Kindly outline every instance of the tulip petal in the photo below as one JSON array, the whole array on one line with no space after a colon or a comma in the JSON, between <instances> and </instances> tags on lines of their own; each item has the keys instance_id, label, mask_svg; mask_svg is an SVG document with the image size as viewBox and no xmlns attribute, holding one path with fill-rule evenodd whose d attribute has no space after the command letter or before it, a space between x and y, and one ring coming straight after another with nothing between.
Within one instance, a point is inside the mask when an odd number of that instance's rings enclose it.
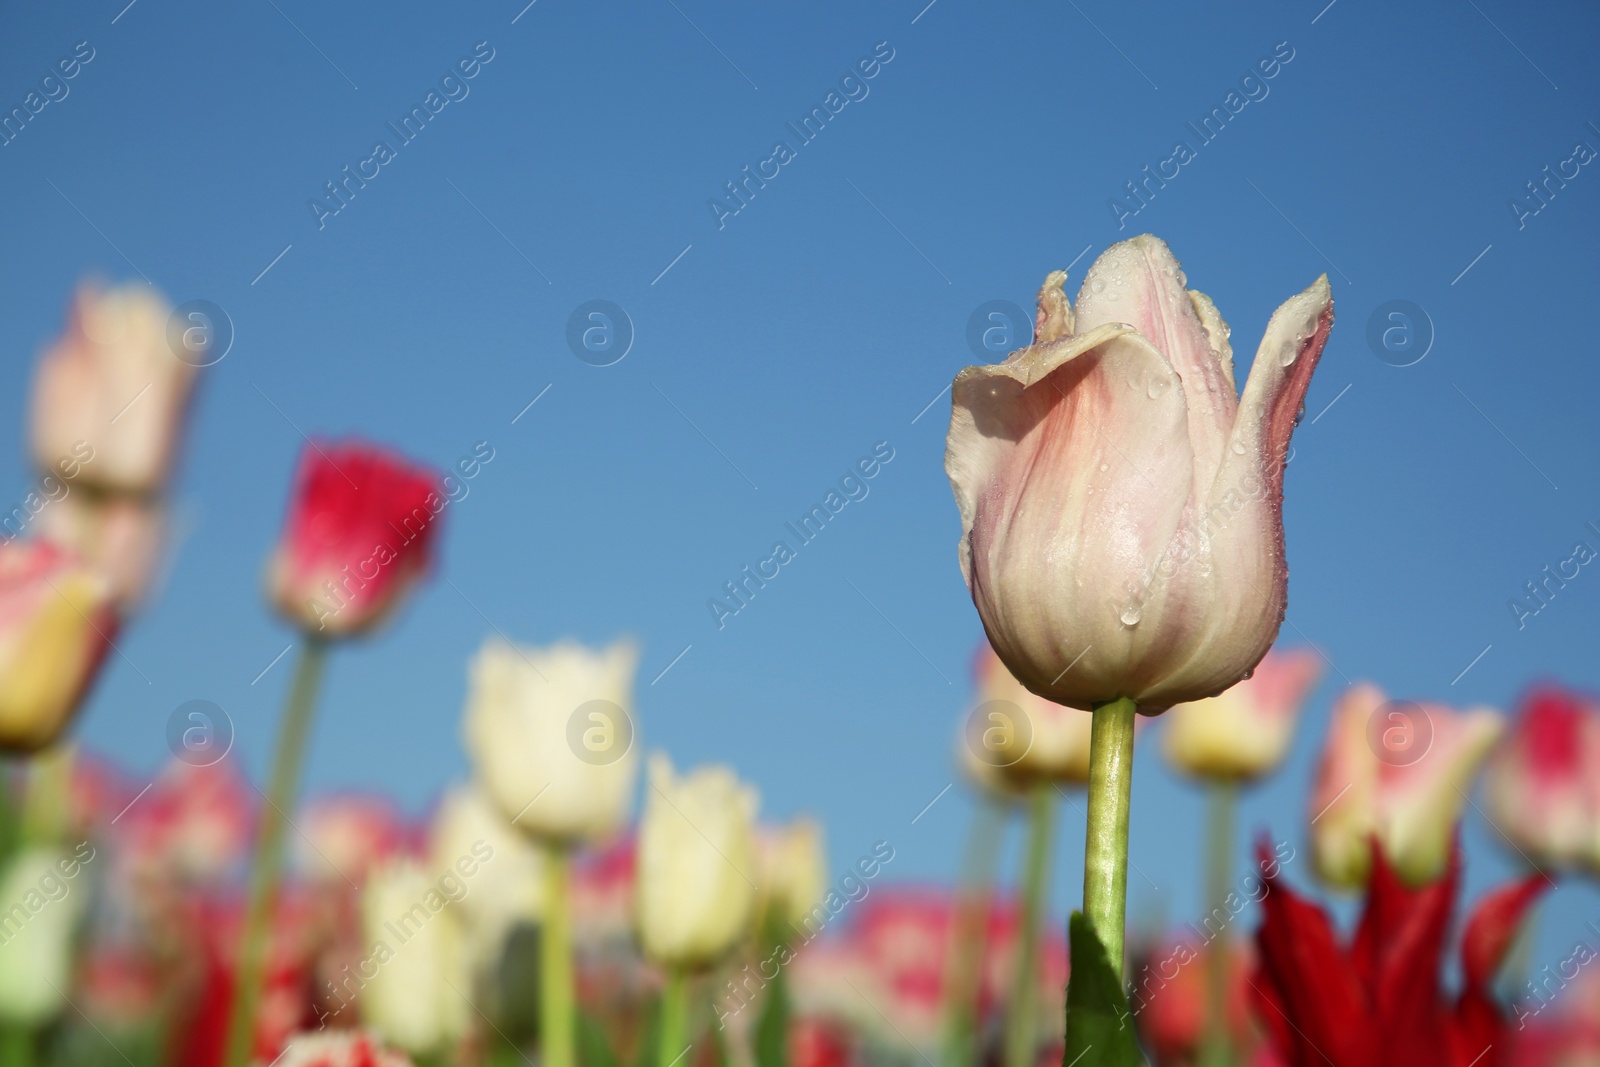
<instances>
[{"instance_id":1,"label":"tulip petal","mask_svg":"<svg viewBox=\"0 0 1600 1067\"><path fill-rule=\"evenodd\" d=\"M1208 298L1203 298L1215 324L1204 325L1199 307L1185 287L1184 275L1166 243L1148 233L1109 247L1089 269L1077 299L1077 320L1080 331L1111 322L1127 322L1167 358L1181 379L1189 413L1189 434L1194 453L1197 486L1208 486L1217 474L1239 402L1231 374L1231 348L1226 373L1212 330L1226 334L1226 327Z\"/></svg>"},{"instance_id":2,"label":"tulip petal","mask_svg":"<svg viewBox=\"0 0 1600 1067\"><path fill-rule=\"evenodd\" d=\"M995 648L1019 678L1057 680L1039 695L1079 707L1122 689L1137 651L1138 628L1119 620L1114 586L1067 576L1147 574L1162 557L1192 492L1193 468L1183 391L1168 361L1125 323L1106 323L1079 334L1023 349L1000 364L965 368L956 378L945 465L962 515L961 566ZM1083 656L1068 677L1063 670Z\"/></svg>"}]
</instances>

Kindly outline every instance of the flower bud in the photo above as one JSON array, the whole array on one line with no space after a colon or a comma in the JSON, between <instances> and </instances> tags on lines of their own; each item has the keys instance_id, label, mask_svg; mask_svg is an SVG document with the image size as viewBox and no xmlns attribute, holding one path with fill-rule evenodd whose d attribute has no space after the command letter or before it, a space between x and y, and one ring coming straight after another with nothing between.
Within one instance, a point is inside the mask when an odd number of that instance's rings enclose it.
<instances>
[{"instance_id":1,"label":"flower bud","mask_svg":"<svg viewBox=\"0 0 1600 1067\"><path fill-rule=\"evenodd\" d=\"M57 1017L67 1005L67 993L72 983L74 935L85 901L84 890L63 877L71 860L59 848L35 846L13 856L0 877L0 1021L13 1026L37 1028Z\"/></svg>"},{"instance_id":2,"label":"flower bud","mask_svg":"<svg viewBox=\"0 0 1600 1067\"><path fill-rule=\"evenodd\" d=\"M1275 770L1287 753L1300 707L1322 673L1322 658L1312 649L1271 650L1251 675L1216 697L1176 706L1166 714L1166 753L1173 766L1195 777L1239 781L1253 780Z\"/></svg>"},{"instance_id":3,"label":"flower bud","mask_svg":"<svg viewBox=\"0 0 1600 1067\"><path fill-rule=\"evenodd\" d=\"M455 871L427 872L413 860L401 859L378 868L369 879L362 896L363 929L370 953L356 967L364 983L357 999L362 1020L386 1040L413 1054L441 1053L466 1032L470 1007L459 991L471 988L453 902L467 892Z\"/></svg>"}]
</instances>

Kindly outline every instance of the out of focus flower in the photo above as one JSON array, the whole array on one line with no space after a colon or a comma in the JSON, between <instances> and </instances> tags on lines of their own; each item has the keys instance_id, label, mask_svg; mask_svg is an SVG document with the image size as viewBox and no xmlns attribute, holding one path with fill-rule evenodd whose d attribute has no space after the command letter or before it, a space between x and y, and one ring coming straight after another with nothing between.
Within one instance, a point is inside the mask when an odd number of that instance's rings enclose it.
<instances>
[{"instance_id":1,"label":"out of focus flower","mask_svg":"<svg viewBox=\"0 0 1600 1067\"><path fill-rule=\"evenodd\" d=\"M353 794L323 797L309 803L298 821L300 846L299 864L315 881L330 884L362 883L371 870L402 853L412 844L412 832L395 806L383 797Z\"/></svg>"},{"instance_id":2,"label":"out of focus flower","mask_svg":"<svg viewBox=\"0 0 1600 1067\"><path fill-rule=\"evenodd\" d=\"M1275 770L1286 756L1300 708L1322 671L1321 657L1311 649L1272 649L1249 676L1216 697L1176 706L1167 714L1166 753L1172 765L1196 777L1248 781Z\"/></svg>"},{"instance_id":3,"label":"out of focus flower","mask_svg":"<svg viewBox=\"0 0 1600 1067\"><path fill-rule=\"evenodd\" d=\"M811 818L800 818L786 825L761 828L758 835L758 883L761 893L759 910L769 922L798 925L823 898L827 890L827 866L821 826Z\"/></svg>"},{"instance_id":4,"label":"out of focus flower","mask_svg":"<svg viewBox=\"0 0 1600 1067\"><path fill-rule=\"evenodd\" d=\"M1580 866L1600 870L1600 710L1591 699L1557 686L1544 685L1531 690L1523 699L1509 736L1491 758L1485 775L1487 808L1494 824L1521 853L1543 866L1561 868Z\"/></svg>"},{"instance_id":5,"label":"out of focus flower","mask_svg":"<svg viewBox=\"0 0 1600 1067\"><path fill-rule=\"evenodd\" d=\"M164 544L166 516L160 501L148 496L94 493L88 490L72 492L44 509L38 516L38 534L74 551L100 571L110 583L119 609L125 616L143 600L156 576Z\"/></svg>"},{"instance_id":6,"label":"out of focus flower","mask_svg":"<svg viewBox=\"0 0 1600 1067\"><path fill-rule=\"evenodd\" d=\"M486 851L492 859L480 862L466 895L451 906L458 914L466 941L468 958L473 968L481 970L497 964L507 935L518 922L537 922L542 912L542 854L523 836L518 834L501 811L483 793L477 785L456 787L445 795L434 818L430 851L432 869L443 871L453 868L465 857L477 861Z\"/></svg>"},{"instance_id":7,"label":"out of focus flower","mask_svg":"<svg viewBox=\"0 0 1600 1067\"><path fill-rule=\"evenodd\" d=\"M1183 939L1152 948L1136 962L1131 975L1130 1007L1145 1045L1158 1067L1198 1064L1206 1023L1207 996L1206 977L1210 953L1217 951L1218 942L1196 945L1192 939ZM1249 976L1253 968L1253 955L1245 945L1224 941L1230 951L1226 999L1228 1028L1233 1049L1247 1054L1256 1037L1251 1021Z\"/></svg>"},{"instance_id":8,"label":"out of focus flower","mask_svg":"<svg viewBox=\"0 0 1600 1067\"><path fill-rule=\"evenodd\" d=\"M232 873L247 848L256 818L253 794L232 760L224 758L211 765L193 765L174 759L164 769L147 796L137 799L118 823L128 845L123 854L143 877L215 882Z\"/></svg>"},{"instance_id":9,"label":"out of focus flower","mask_svg":"<svg viewBox=\"0 0 1600 1067\"><path fill-rule=\"evenodd\" d=\"M639 827L637 853L636 920L643 950L655 962L691 970L709 967L728 953L747 934L756 895L755 820L759 801L754 789L740 782L730 768L706 765L679 778L666 755L657 753L649 761L650 790Z\"/></svg>"},{"instance_id":10,"label":"out of focus flower","mask_svg":"<svg viewBox=\"0 0 1600 1067\"><path fill-rule=\"evenodd\" d=\"M68 456L83 462L75 481L114 491L146 493L158 491L168 478L194 384L197 366L176 356L166 337L170 308L146 286L131 285L102 292L85 286L75 297L65 333L40 360L34 384L31 423L32 452L38 467L53 471Z\"/></svg>"},{"instance_id":11,"label":"out of focus flower","mask_svg":"<svg viewBox=\"0 0 1600 1067\"><path fill-rule=\"evenodd\" d=\"M599 652L568 642L545 649L519 648L491 638L472 661L464 728L466 745L484 789L521 831L546 841L590 841L610 836L622 826L629 812L639 759L635 745L632 689L638 653L626 640Z\"/></svg>"},{"instance_id":12,"label":"out of focus flower","mask_svg":"<svg viewBox=\"0 0 1600 1067\"><path fill-rule=\"evenodd\" d=\"M587 852L574 863L571 889L574 939L578 943L631 942L634 929L634 894L636 867L636 841L625 837L613 841L604 848Z\"/></svg>"},{"instance_id":13,"label":"out of focus flower","mask_svg":"<svg viewBox=\"0 0 1600 1067\"><path fill-rule=\"evenodd\" d=\"M1079 709L1116 698L1133 698L1144 711L1213 696L1247 675L1274 641L1285 610L1287 577L1281 517L1281 491L1289 438L1332 323L1332 299L1326 276L1276 310L1267 327L1242 397L1236 392L1228 327L1208 297L1185 289L1186 279L1165 243L1145 234L1112 246L1089 269L1074 312L1062 289L1065 271L1049 274L1040 293L1035 342L998 364L965 368L955 379L945 465L962 515L961 567L991 642L1011 671L1033 692Z\"/></svg>"},{"instance_id":14,"label":"out of focus flower","mask_svg":"<svg viewBox=\"0 0 1600 1067\"><path fill-rule=\"evenodd\" d=\"M472 984L452 903L469 893L465 883L451 868L434 876L410 860L399 860L374 871L362 894L363 927L372 951L356 968L365 983L356 999L362 1020L389 1041L413 1054L441 1053L465 1033L471 1008L460 992Z\"/></svg>"},{"instance_id":15,"label":"out of focus flower","mask_svg":"<svg viewBox=\"0 0 1600 1067\"><path fill-rule=\"evenodd\" d=\"M1369 841L1375 836L1387 858L1403 879L1414 886L1434 880L1444 871L1455 829L1476 772L1505 727L1500 715L1487 707L1458 712L1441 705L1387 700L1379 688L1363 682L1349 688L1336 702L1310 803L1313 859L1317 873L1332 886L1354 890L1367 882L1372 854Z\"/></svg>"},{"instance_id":16,"label":"out of focus flower","mask_svg":"<svg viewBox=\"0 0 1600 1067\"><path fill-rule=\"evenodd\" d=\"M978 650L975 670L980 704L975 712L981 720L968 728L964 741L969 751L981 746L982 753L973 752L976 762L994 767L999 777L1018 790L1037 782L1079 784L1088 782L1092 717L1084 711L1067 707L1032 693L1015 678L986 641ZM978 771L981 780L988 772Z\"/></svg>"},{"instance_id":17,"label":"out of focus flower","mask_svg":"<svg viewBox=\"0 0 1600 1067\"><path fill-rule=\"evenodd\" d=\"M82 998L78 1002L88 1016L105 1020L117 1028L133 1028L153 1017L160 1009L163 993L160 973L147 955L127 946L109 946L96 944L85 953L77 985Z\"/></svg>"},{"instance_id":18,"label":"out of focus flower","mask_svg":"<svg viewBox=\"0 0 1600 1067\"><path fill-rule=\"evenodd\" d=\"M65 876L68 869L80 874L79 858L54 847L32 847L13 856L0 877L0 1022L36 1029L59 1014L67 1005L66 991L71 987L74 934L86 900L86 888Z\"/></svg>"},{"instance_id":19,"label":"out of focus flower","mask_svg":"<svg viewBox=\"0 0 1600 1067\"><path fill-rule=\"evenodd\" d=\"M412 1061L401 1052L385 1047L377 1036L359 1031L338 1031L308 1032L293 1035L286 1044L283 1054L277 1062L278 1067L412 1067Z\"/></svg>"},{"instance_id":20,"label":"out of focus flower","mask_svg":"<svg viewBox=\"0 0 1600 1067\"><path fill-rule=\"evenodd\" d=\"M103 576L66 551L46 541L12 541L0 543L0 751L21 755L42 749L63 734L113 641L118 624L110 586Z\"/></svg>"},{"instance_id":21,"label":"out of focus flower","mask_svg":"<svg viewBox=\"0 0 1600 1067\"><path fill-rule=\"evenodd\" d=\"M1260 1020L1285 1063L1354 1067L1381 1065L1416 1067L1508 1067L1513 1027L1492 992L1493 979L1526 911L1546 883L1538 874L1484 897L1469 917L1461 942L1463 990L1452 1002L1440 989L1440 967L1460 878L1458 851L1453 848L1441 877L1420 888L1409 888L1376 847L1365 910L1350 946L1341 946L1326 912L1289 889L1278 876L1266 878L1271 890L1261 899L1265 918L1257 937L1260 965L1252 981ZM1271 871L1269 845L1259 846L1264 873Z\"/></svg>"},{"instance_id":22,"label":"out of focus flower","mask_svg":"<svg viewBox=\"0 0 1600 1067\"><path fill-rule=\"evenodd\" d=\"M302 454L283 532L270 560L267 578L268 594L280 613L310 634L331 638L365 633L397 609L405 593L428 571L446 498L434 473L377 446L361 441L311 443Z\"/></svg>"}]
</instances>

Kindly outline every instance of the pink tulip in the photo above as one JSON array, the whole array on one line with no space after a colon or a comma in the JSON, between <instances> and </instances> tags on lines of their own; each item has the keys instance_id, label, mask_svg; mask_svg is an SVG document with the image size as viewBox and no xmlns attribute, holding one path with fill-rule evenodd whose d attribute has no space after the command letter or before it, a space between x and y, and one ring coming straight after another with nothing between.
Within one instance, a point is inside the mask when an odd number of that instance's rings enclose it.
<instances>
[{"instance_id":1,"label":"pink tulip","mask_svg":"<svg viewBox=\"0 0 1600 1067\"><path fill-rule=\"evenodd\" d=\"M336 887L364 883L369 872L385 861L402 854L413 842L410 830L399 811L386 799L373 796L343 795L322 798L308 804L300 820L302 848L298 857L301 865L318 882Z\"/></svg>"},{"instance_id":2,"label":"pink tulip","mask_svg":"<svg viewBox=\"0 0 1600 1067\"><path fill-rule=\"evenodd\" d=\"M1276 769L1287 753L1301 706L1323 671L1322 657L1310 648L1270 650L1251 675L1215 697L1174 707L1166 718L1166 755L1177 768L1197 777L1238 781L1255 779Z\"/></svg>"},{"instance_id":3,"label":"pink tulip","mask_svg":"<svg viewBox=\"0 0 1600 1067\"><path fill-rule=\"evenodd\" d=\"M1493 758L1487 771L1485 800L1495 825L1529 860L1551 868L1585 867L1600 870L1600 709L1592 699L1551 684L1533 688L1523 699L1509 737Z\"/></svg>"},{"instance_id":4,"label":"pink tulip","mask_svg":"<svg viewBox=\"0 0 1600 1067\"><path fill-rule=\"evenodd\" d=\"M433 473L379 447L360 441L312 443L302 454L283 534L268 567L268 592L279 611L308 632L327 638L364 633L389 616L429 568L443 510L449 502Z\"/></svg>"},{"instance_id":5,"label":"pink tulip","mask_svg":"<svg viewBox=\"0 0 1600 1067\"><path fill-rule=\"evenodd\" d=\"M989 638L1011 671L1035 693L1077 708L1126 697L1150 712L1216 694L1245 676L1272 644L1285 611L1287 574L1281 517L1281 492L1289 439L1332 322L1332 299L1326 276L1279 307L1269 322L1241 398L1236 391L1227 328L1208 297L1190 290L1166 244L1147 234L1108 248L1089 270L1074 312L1062 290L1065 272L1051 273L1040 293L1035 343L999 364L966 368L955 379L945 465L962 515L961 566Z\"/></svg>"},{"instance_id":6,"label":"pink tulip","mask_svg":"<svg viewBox=\"0 0 1600 1067\"><path fill-rule=\"evenodd\" d=\"M1500 715L1488 707L1459 712L1442 705L1387 700L1379 688L1363 682L1349 688L1336 703L1310 804L1313 857L1317 874L1336 888L1356 889L1366 884L1371 869L1371 841L1375 836L1389 862L1406 882L1416 886L1437 879L1446 868L1456 825L1479 767L1505 727Z\"/></svg>"},{"instance_id":7,"label":"pink tulip","mask_svg":"<svg viewBox=\"0 0 1600 1067\"><path fill-rule=\"evenodd\" d=\"M40 360L34 384L31 431L33 459L42 470L64 469L63 461L74 461L75 481L109 490L151 494L168 481L197 372L196 365L175 355L167 335L170 308L145 286L130 286L103 292L84 286L75 297L64 334Z\"/></svg>"}]
</instances>

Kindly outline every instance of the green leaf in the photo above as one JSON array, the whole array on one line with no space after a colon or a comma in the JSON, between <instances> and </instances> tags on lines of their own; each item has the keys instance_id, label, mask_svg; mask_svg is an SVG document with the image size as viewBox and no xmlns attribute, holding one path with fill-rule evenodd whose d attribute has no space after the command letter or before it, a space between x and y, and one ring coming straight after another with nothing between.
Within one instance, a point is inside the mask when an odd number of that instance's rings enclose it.
<instances>
[{"instance_id":1,"label":"green leaf","mask_svg":"<svg viewBox=\"0 0 1600 1067\"><path fill-rule=\"evenodd\" d=\"M592 1016L580 1011L577 1015L577 1029L578 1059L582 1067L620 1067L619 1061L611 1049L603 1028Z\"/></svg>"},{"instance_id":2,"label":"green leaf","mask_svg":"<svg viewBox=\"0 0 1600 1067\"><path fill-rule=\"evenodd\" d=\"M1103 944L1081 912L1073 912L1069 922L1071 965L1067 997L1067 1028L1063 1067L1141 1067L1145 1063L1136 1039L1132 1014L1118 972L1110 964Z\"/></svg>"},{"instance_id":3,"label":"green leaf","mask_svg":"<svg viewBox=\"0 0 1600 1067\"><path fill-rule=\"evenodd\" d=\"M766 987L764 1004L757 1024L755 1056L757 1067L789 1067L788 1036L790 1020L790 1008L785 975L780 969L776 976Z\"/></svg>"}]
</instances>

